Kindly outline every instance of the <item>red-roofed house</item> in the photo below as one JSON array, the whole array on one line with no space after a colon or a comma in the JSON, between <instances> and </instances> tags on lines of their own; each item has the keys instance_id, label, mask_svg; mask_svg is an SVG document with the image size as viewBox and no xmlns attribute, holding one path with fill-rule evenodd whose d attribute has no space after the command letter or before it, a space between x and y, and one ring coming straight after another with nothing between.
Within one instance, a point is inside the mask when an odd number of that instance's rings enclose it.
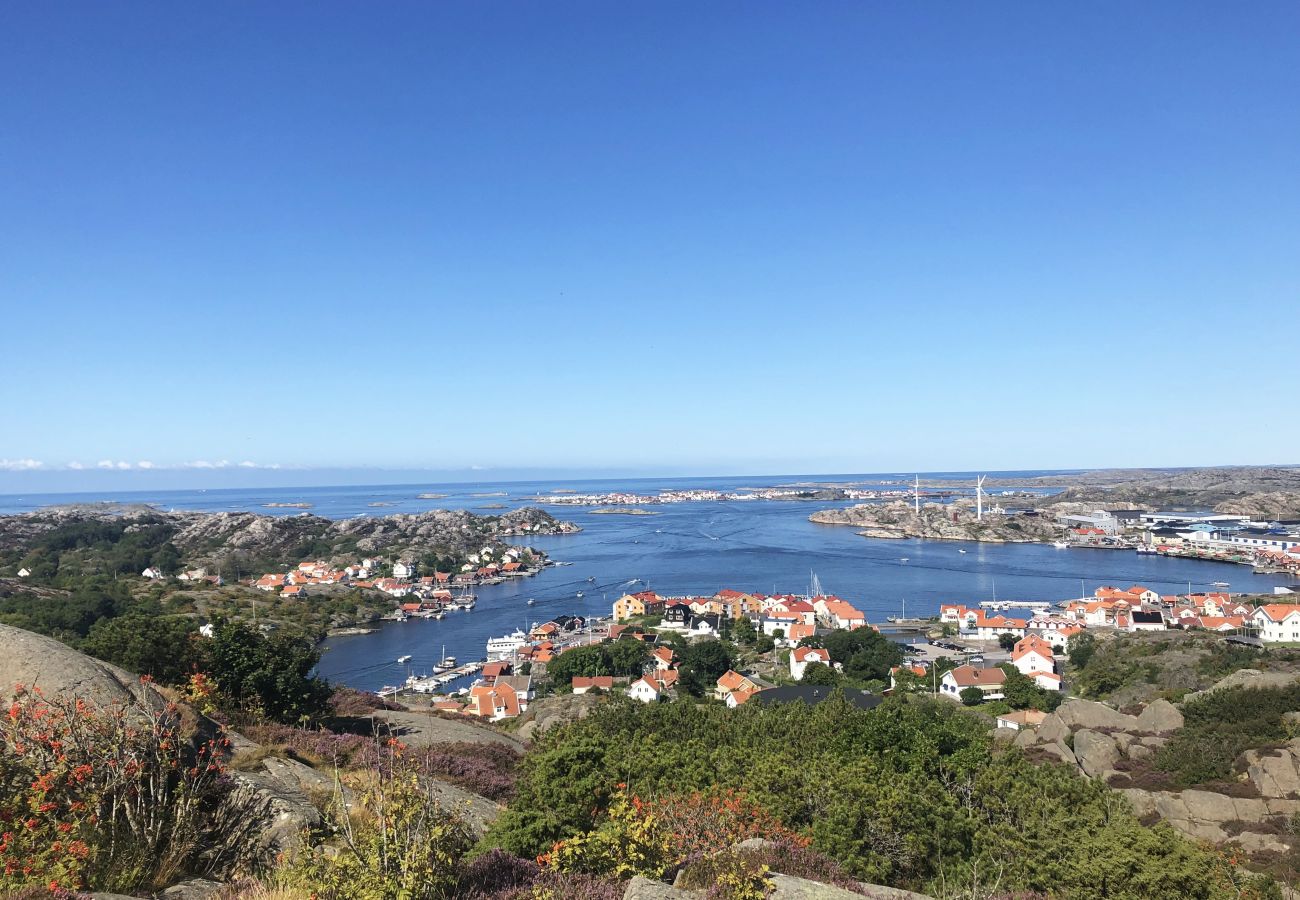
<instances>
[{"instance_id":1,"label":"red-roofed house","mask_svg":"<svg viewBox=\"0 0 1300 900\"><path fill-rule=\"evenodd\" d=\"M607 692L613 689L613 676L596 676L592 677L576 676L572 680L572 693L576 695L584 694L593 689L599 689Z\"/></svg>"},{"instance_id":2,"label":"red-roofed house","mask_svg":"<svg viewBox=\"0 0 1300 900\"><path fill-rule=\"evenodd\" d=\"M822 648L806 647L797 647L790 653L790 669L792 677L796 679L802 679L805 669L810 663L819 662L830 667L831 663L830 652Z\"/></svg>"},{"instance_id":3,"label":"red-roofed house","mask_svg":"<svg viewBox=\"0 0 1300 900\"><path fill-rule=\"evenodd\" d=\"M733 670L729 670L718 678L714 694L717 699L726 701L727 695L735 691L742 691L755 692L759 690L759 686L743 675Z\"/></svg>"},{"instance_id":4,"label":"red-roofed house","mask_svg":"<svg viewBox=\"0 0 1300 900\"><path fill-rule=\"evenodd\" d=\"M970 665L962 665L947 672L941 677L940 694L959 701L961 692L967 688L974 687L979 689L983 692L985 700L995 700L1004 698L1003 687L1007 675L1001 668L992 668L978 669Z\"/></svg>"},{"instance_id":5,"label":"red-roofed house","mask_svg":"<svg viewBox=\"0 0 1300 900\"><path fill-rule=\"evenodd\" d=\"M1300 642L1300 605L1288 604L1266 604L1255 608L1250 620L1259 630L1259 637L1266 642Z\"/></svg>"}]
</instances>

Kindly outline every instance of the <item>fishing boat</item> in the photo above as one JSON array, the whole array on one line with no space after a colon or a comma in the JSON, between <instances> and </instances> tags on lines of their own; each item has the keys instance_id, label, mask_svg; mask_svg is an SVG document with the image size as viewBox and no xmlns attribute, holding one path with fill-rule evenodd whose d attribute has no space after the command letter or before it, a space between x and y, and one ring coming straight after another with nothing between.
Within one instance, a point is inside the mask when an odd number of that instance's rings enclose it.
<instances>
[{"instance_id":1,"label":"fishing boat","mask_svg":"<svg viewBox=\"0 0 1300 900\"><path fill-rule=\"evenodd\" d=\"M403 665L410 661L412 657L409 653L398 657L396 662L400 665Z\"/></svg>"}]
</instances>

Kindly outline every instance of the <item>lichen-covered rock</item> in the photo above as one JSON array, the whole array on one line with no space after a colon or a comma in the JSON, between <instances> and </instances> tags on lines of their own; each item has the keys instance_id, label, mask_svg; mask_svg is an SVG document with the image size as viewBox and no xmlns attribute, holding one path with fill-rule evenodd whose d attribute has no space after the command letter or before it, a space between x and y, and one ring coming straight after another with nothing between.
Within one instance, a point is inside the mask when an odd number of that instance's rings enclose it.
<instances>
[{"instance_id":1,"label":"lichen-covered rock","mask_svg":"<svg viewBox=\"0 0 1300 900\"><path fill-rule=\"evenodd\" d=\"M1050 713L1036 730L1037 740L1042 743L1065 742L1070 734L1070 730L1056 713Z\"/></svg>"},{"instance_id":2,"label":"lichen-covered rock","mask_svg":"<svg viewBox=\"0 0 1300 900\"><path fill-rule=\"evenodd\" d=\"M1139 731L1164 734L1183 728L1184 720L1183 714L1171 703L1164 699L1156 699L1146 706L1137 718L1137 727Z\"/></svg>"},{"instance_id":3,"label":"lichen-covered rock","mask_svg":"<svg viewBox=\"0 0 1300 900\"><path fill-rule=\"evenodd\" d=\"M1110 707L1098 702L1079 698L1069 698L1059 707L1055 714L1066 727L1072 730L1081 729L1117 729L1127 731L1139 731L1137 717L1122 714Z\"/></svg>"},{"instance_id":4,"label":"lichen-covered rock","mask_svg":"<svg viewBox=\"0 0 1300 900\"><path fill-rule=\"evenodd\" d=\"M1287 798L1300 795L1300 739L1295 739L1279 750L1252 750L1245 753L1243 758L1248 776L1259 792L1266 797Z\"/></svg>"},{"instance_id":5,"label":"lichen-covered rock","mask_svg":"<svg viewBox=\"0 0 1300 900\"><path fill-rule=\"evenodd\" d=\"M1077 732L1074 737L1074 754L1080 766L1088 776L1099 777L1112 770L1120 757L1119 749L1114 739L1102 733L1084 729Z\"/></svg>"}]
</instances>

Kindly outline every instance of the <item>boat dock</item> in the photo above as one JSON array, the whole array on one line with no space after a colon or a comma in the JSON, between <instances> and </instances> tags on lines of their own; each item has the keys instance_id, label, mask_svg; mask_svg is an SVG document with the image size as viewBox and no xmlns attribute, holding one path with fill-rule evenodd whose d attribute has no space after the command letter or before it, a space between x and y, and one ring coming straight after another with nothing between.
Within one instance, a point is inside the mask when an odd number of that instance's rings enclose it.
<instances>
[{"instance_id":1,"label":"boat dock","mask_svg":"<svg viewBox=\"0 0 1300 900\"><path fill-rule=\"evenodd\" d=\"M461 678L478 673L485 666L485 661L475 661L423 677L411 676L403 686L385 688L377 692L379 696L387 698L395 697L404 692L427 693L435 693L439 689Z\"/></svg>"},{"instance_id":2,"label":"boat dock","mask_svg":"<svg viewBox=\"0 0 1300 900\"><path fill-rule=\"evenodd\" d=\"M1047 611L1051 609L1053 603L1046 601L983 601L979 603L980 608L995 610L1028 609L1038 611Z\"/></svg>"}]
</instances>

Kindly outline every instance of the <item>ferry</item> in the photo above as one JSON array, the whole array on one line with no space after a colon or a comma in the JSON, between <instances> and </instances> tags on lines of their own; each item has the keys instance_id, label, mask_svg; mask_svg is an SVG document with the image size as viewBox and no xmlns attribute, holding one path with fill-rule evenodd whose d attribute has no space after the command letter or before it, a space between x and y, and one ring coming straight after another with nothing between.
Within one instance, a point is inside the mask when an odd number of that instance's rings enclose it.
<instances>
[{"instance_id":1,"label":"ferry","mask_svg":"<svg viewBox=\"0 0 1300 900\"><path fill-rule=\"evenodd\" d=\"M510 655L524 646L528 643L527 635L519 629L510 634L502 637L494 637L489 639L486 646L488 658L498 660Z\"/></svg>"},{"instance_id":2,"label":"ferry","mask_svg":"<svg viewBox=\"0 0 1300 900\"><path fill-rule=\"evenodd\" d=\"M398 657L396 662L400 665L403 665L410 661L412 657L409 653Z\"/></svg>"}]
</instances>

